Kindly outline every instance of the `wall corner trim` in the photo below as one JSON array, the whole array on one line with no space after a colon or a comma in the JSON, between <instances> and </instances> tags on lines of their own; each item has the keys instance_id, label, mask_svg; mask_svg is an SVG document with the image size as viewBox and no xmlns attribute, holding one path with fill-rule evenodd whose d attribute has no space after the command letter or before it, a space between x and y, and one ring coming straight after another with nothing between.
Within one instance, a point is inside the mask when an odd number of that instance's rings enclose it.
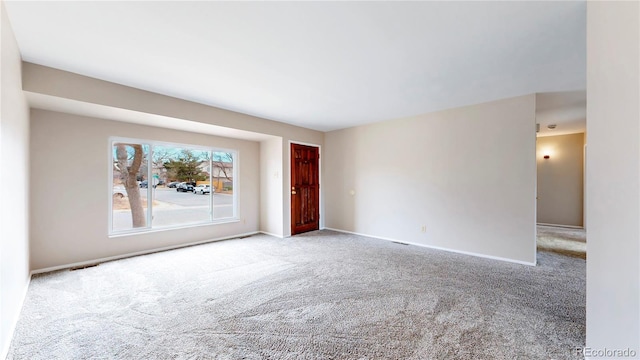
<instances>
[{"instance_id":1,"label":"wall corner trim","mask_svg":"<svg viewBox=\"0 0 640 360\"><path fill-rule=\"evenodd\" d=\"M259 233L270 236L275 237L280 239L284 239L285 237L283 235L279 235L274 233L272 233L265 231L258 231L258 233Z\"/></svg>"}]
</instances>

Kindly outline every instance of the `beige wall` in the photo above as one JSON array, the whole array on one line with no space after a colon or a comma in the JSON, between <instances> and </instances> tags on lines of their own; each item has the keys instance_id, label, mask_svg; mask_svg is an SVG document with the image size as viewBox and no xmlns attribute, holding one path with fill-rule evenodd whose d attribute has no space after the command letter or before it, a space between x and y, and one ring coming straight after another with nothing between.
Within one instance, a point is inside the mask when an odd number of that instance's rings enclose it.
<instances>
[{"instance_id":1,"label":"beige wall","mask_svg":"<svg viewBox=\"0 0 640 360\"><path fill-rule=\"evenodd\" d=\"M278 204L282 205L283 193L282 183L283 171L283 146L281 137L272 139L265 140L260 143L260 166L261 170L260 189L260 230L271 235L282 237L284 233L283 224L283 211L282 207L278 208L273 204Z\"/></svg>"},{"instance_id":2,"label":"beige wall","mask_svg":"<svg viewBox=\"0 0 640 360\"><path fill-rule=\"evenodd\" d=\"M33 109L31 115L31 269L41 269L161 248L259 231L260 175L260 147L258 142L232 139L145 126ZM109 140L111 136L145 139L178 143L237 149L239 153L239 222L201 226L108 238L109 196Z\"/></svg>"},{"instance_id":3,"label":"beige wall","mask_svg":"<svg viewBox=\"0 0 640 360\"><path fill-rule=\"evenodd\" d=\"M8 349L13 331L19 315L29 278L28 208L29 175L28 170L29 153L28 142L29 124L27 103L21 90L21 57L6 12L4 3L0 2L1 43L0 76L0 165L0 227L0 359L4 359Z\"/></svg>"},{"instance_id":4,"label":"beige wall","mask_svg":"<svg viewBox=\"0 0 640 360\"><path fill-rule=\"evenodd\" d=\"M586 177L588 257L587 262L587 346L596 349L632 349L640 355L640 103L640 2L587 2L587 150Z\"/></svg>"},{"instance_id":5,"label":"beige wall","mask_svg":"<svg viewBox=\"0 0 640 360\"><path fill-rule=\"evenodd\" d=\"M537 138L537 152L536 156L537 166L537 223L577 226L583 226L584 164L584 133L578 134L541 137ZM544 159L544 153L549 153L550 159Z\"/></svg>"},{"instance_id":6,"label":"beige wall","mask_svg":"<svg viewBox=\"0 0 640 360\"><path fill-rule=\"evenodd\" d=\"M280 183L281 190L285 195L290 185L288 160L289 154L288 141L295 141L322 145L325 133L282 123L166 96L92 78L30 63L24 63L23 78L25 91L52 99L63 100L66 112L77 113L82 112L86 104L100 105L98 117L112 118L115 110L125 110L134 111L139 114L152 114L177 119L181 119L228 128L270 135L282 139L282 156L280 160L282 168ZM261 200L266 201L277 201L277 203L264 203L260 205L266 207L268 211L281 213L282 233L277 235L290 236L290 203L288 197L284 196L279 198L271 197ZM263 178L270 174L261 174Z\"/></svg>"},{"instance_id":7,"label":"beige wall","mask_svg":"<svg viewBox=\"0 0 640 360\"><path fill-rule=\"evenodd\" d=\"M24 62L23 79L23 87L25 91L48 95L83 102L137 111L142 113L155 114L180 119L184 119L236 129L310 142L321 142L323 137L322 132L307 129L210 106L146 91L39 65Z\"/></svg>"},{"instance_id":8,"label":"beige wall","mask_svg":"<svg viewBox=\"0 0 640 360\"><path fill-rule=\"evenodd\" d=\"M326 227L418 244L531 264L535 262L535 94L403 119L329 132L325 135L324 160L324 190L326 203ZM420 231L424 224L426 232Z\"/></svg>"}]
</instances>

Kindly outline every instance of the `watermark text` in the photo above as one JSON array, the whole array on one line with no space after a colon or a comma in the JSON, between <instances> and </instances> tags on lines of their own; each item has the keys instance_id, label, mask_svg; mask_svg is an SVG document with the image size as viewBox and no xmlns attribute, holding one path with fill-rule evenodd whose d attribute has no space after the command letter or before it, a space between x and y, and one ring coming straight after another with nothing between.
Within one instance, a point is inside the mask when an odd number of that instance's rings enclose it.
<instances>
[{"instance_id":1,"label":"watermark text","mask_svg":"<svg viewBox=\"0 0 640 360\"><path fill-rule=\"evenodd\" d=\"M600 349L588 347L578 347L574 350L576 355L590 358L636 358L637 354L636 350L630 348L620 349L616 349L602 348Z\"/></svg>"}]
</instances>

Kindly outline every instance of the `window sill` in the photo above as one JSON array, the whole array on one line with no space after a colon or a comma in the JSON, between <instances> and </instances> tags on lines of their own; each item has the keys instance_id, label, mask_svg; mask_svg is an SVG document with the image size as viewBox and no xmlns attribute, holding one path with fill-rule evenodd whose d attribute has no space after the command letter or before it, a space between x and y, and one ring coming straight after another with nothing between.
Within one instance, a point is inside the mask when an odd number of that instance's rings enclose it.
<instances>
[{"instance_id":1,"label":"window sill","mask_svg":"<svg viewBox=\"0 0 640 360\"><path fill-rule=\"evenodd\" d=\"M186 224L182 225L170 226L159 228L148 228L137 230L133 230L124 232L120 232L110 233L107 238L119 238L154 233L194 228L196 227L213 226L223 224L235 223L240 222L240 218L227 218L229 219L224 219L202 223Z\"/></svg>"}]
</instances>

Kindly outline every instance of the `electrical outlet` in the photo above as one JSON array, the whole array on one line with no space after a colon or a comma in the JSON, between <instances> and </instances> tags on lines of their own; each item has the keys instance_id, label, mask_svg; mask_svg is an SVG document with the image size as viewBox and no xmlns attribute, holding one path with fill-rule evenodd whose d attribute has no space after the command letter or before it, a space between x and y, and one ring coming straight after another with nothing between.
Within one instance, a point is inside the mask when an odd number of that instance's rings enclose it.
<instances>
[{"instance_id":1,"label":"electrical outlet","mask_svg":"<svg viewBox=\"0 0 640 360\"><path fill-rule=\"evenodd\" d=\"M426 233L426 225L422 225L421 230L422 233Z\"/></svg>"}]
</instances>

